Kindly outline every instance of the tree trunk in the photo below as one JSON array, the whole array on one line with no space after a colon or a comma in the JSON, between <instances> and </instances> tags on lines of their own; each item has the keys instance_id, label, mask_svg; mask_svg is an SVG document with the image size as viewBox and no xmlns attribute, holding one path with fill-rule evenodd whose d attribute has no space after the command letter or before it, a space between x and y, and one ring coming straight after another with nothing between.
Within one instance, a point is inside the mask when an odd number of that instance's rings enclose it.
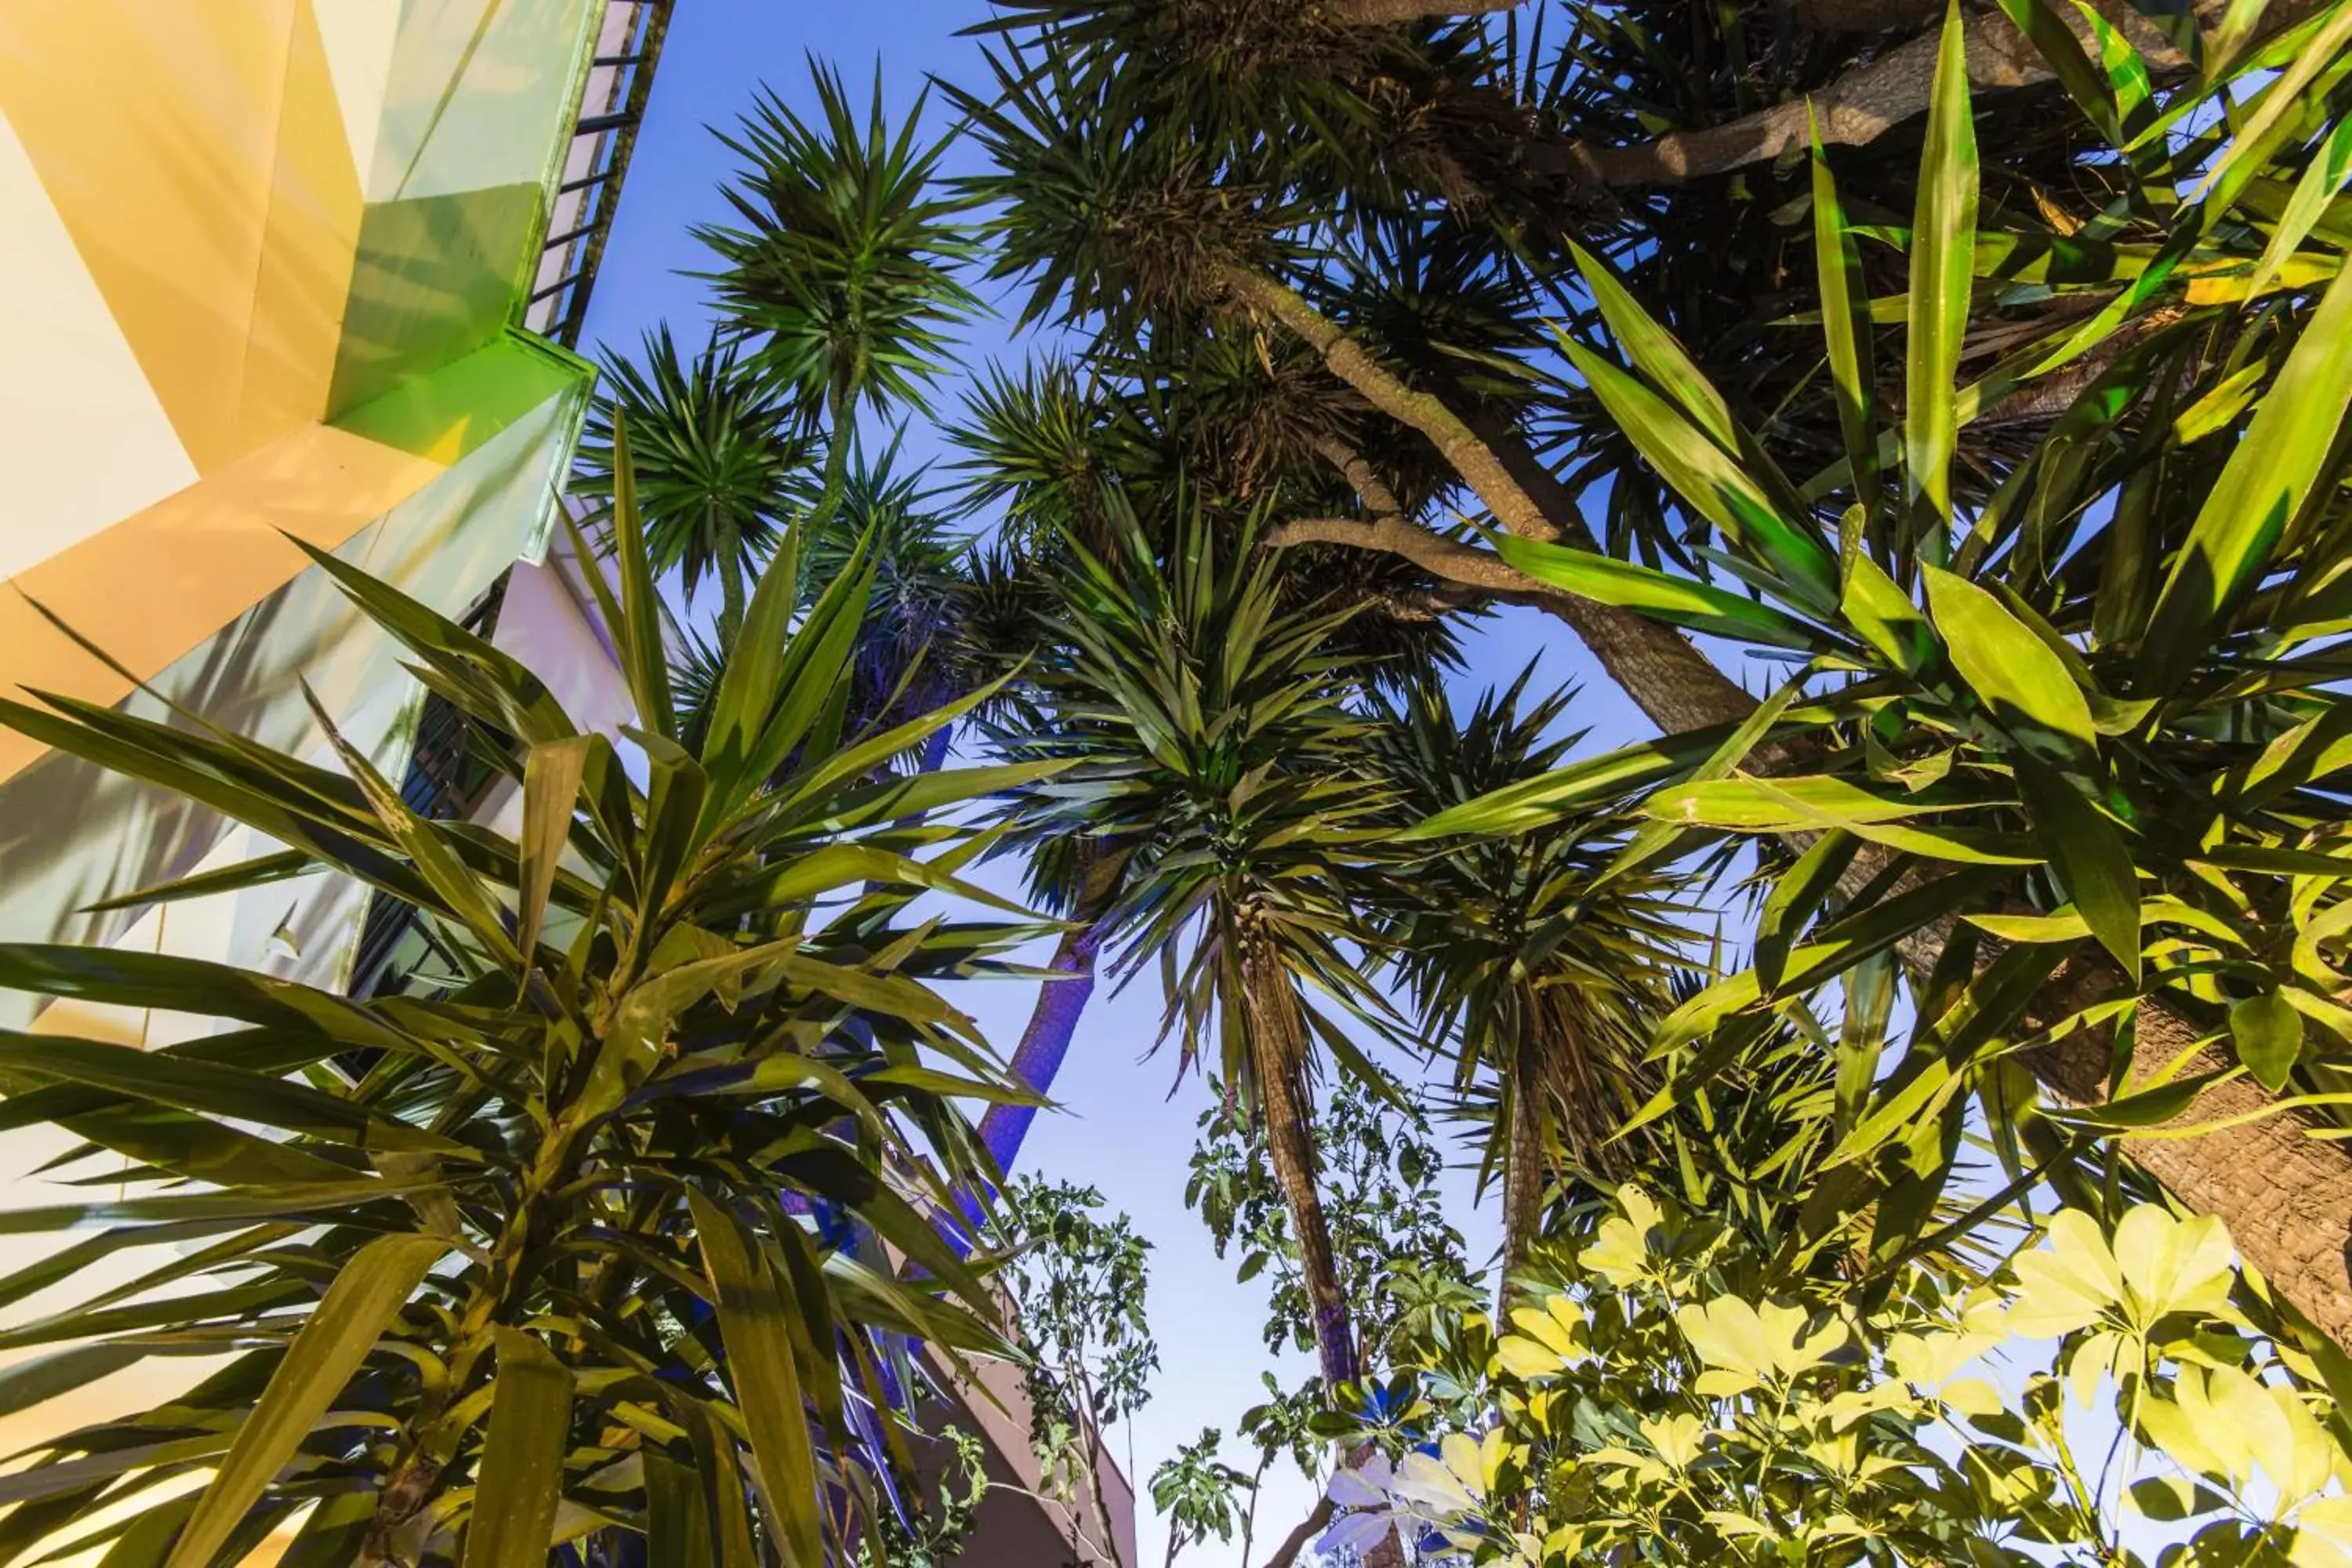
<instances>
[{"instance_id":1,"label":"tree trunk","mask_svg":"<svg viewBox=\"0 0 2352 1568\"><path fill-rule=\"evenodd\" d=\"M1287 1210L1311 1317L1321 1374L1330 1384L1354 1380L1360 1372L1352 1314L1339 1282L1318 1184L1318 1161L1307 1081L1307 1043L1292 978L1262 934L1245 931L1240 970L1248 1055L1272 1170Z\"/></svg>"},{"instance_id":2,"label":"tree trunk","mask_svg":"<svg viewBox=\"0 0 2352 1568\"><path fill-rule=\"evenodd\" d=\"M2299 1112L2273 1110L2273 1096L2242 1076L2203 1090L2193 1107L2152 1133L2248 1115L2258 1119L2187 1138L2122 1134L2126 1155L2191 1210L2221 1217L2242 1256L2336 1344L2352 1350L2352 1161L2338 1143L2312 1138L2313 1123ZM2112 1029L2081 1031L2025 1058L2027 1067L2055 1098L2076 1108L2105 1103L2112 1053ZM2231 1065L2180 1013L2143 1003L2138 1011L2130 1067L2134 1079L2150 1077L2187 1057L2179 1070L2185 1078L2212 1073ZM2095 958L2071 961L2037 999L2029 1019L2046 1025L2126 988L2123 972Z\"/></svg>"},{"instance_id":3,"label":"tree trunk","mask_svg":"<svg viewBox=\"0 0 2352 1568\"><path fill-rule=\"evenodd\" d=\"M1498 1332L1505 1321L1515 1277L1523 1265L1528 1247L1539 1225L1545 1181L1545 1138L1540 1091L1532 1071L1532 1020L1523 1023L1518 1061L1505 1091L1510 1100L1504 1164L1503 1222L1500 1276L1496 1288L1496 1320Z\"/></svg>"},{"instance_id":4,"label":"tree trunk","mask_svg":"<svg viewBox=\"0 0 2352 1568\"><path fill-rule=\"evenodd\" d=\"M1047 966L1058 978L1044 982L1010 1063L1011 1075L1016 1082L1042 1093L1050 1090L1074 1041L1076 1027L1095 989L1094 962L1113 927L1108 910L1129 858L1124 850L1105 849L1088 858L1075 900L1074 916L1087 923L1063 934ZM1009 1172L1037 1114L1035 1106L997 1105L983 1114L980 1137L999 1168Z\"/></svg>"},{"instance_id":5,"label":"tree trunk","mask_svg":"<svg viewBox=\"0 0 2352 1568\"><path fill-rule=\"evenodd\" d=\"M1017 1083L1043 1093L1049 1090L1065 1061L1079 1021L1095 989L1094 960L1108 932L1108 923L1099 921L1063 933L1047 966L1056 977L1043 983L1030 1019L1011 1058L1011 1076ZM1037 1114L1034 1105L992 1105L983 1116L980 1131L981 1139L1000 1169L1010 1170Z\"/></svg>"},{"instance_id":6,"label":"tree trunk","mask_svg":"<svg viewBox=\"0 0 2352 1568\"><path fill-rule=\"evenodd\" d=\"M2188 1205L2224 1221L2244 1257L2336 1342L2352 1352L2352 1154L2307 1136L2310 1122L2293 1111L2192 1137L2126 1137L2128 1155ZM1571 516L1552 519L1487 442L1433 395L1409 389L1337 325L1281 283L1235 268L1226 281L1232 296L1288 325L1321 354L1328 367L1381 411L1430 438L1507 528L1526 536L1559 538L1582 524ZM1669 734L1743 719L1757 704L1684 637L1643 618L1562 595L1558 610L1636 706ZM2150 996L2139 1005L2135 1062L2143 1075L2158 1070L2207 1033L2172 1005ZM2062 1047L2056 1062L2032 1063L2036 1076L2053 1092L2077 1105L2105 1102L2105 1056L2094 1038ZM2261 1110L2274 1102L2259 1086L2242 1079L2206 1091L2169 1129ZM2066 1016L2096 987L2088 971L2046 988L2034 1011L2046 1022ZM1924 932L1904 944L1904 956L1916 973L1933 968L1941 933ZM2264 27L2286 25L2271 13Z\"/></svg>"},{"instance_id":7,"label":"tree trunk","mask_svg":"<svg viewBox=\"0 0 2352 1568\"><path fill-rule=\"evenodd\" d=\"M1612 186L1668 184L1727 173L1809 147L1815 123L1825 145L1863 145L1927 110L1940 35L1932 29L1859 66L1810 98L1792 99L1717 126L1674 132L1655 141L1626 147L1576 146L1572 156L1589 175ZM1965 60L1971 87L1981 94L2053 82L2056 76L2040 52L2000 10L1989 8L1969 16L1965 27ZM2190 63L2158 26L2122 0L2101 0L2095 7L2156 72L2178 72ZM1911 7L1903 0L1802 0L1794 9L1801 21L1819 14L1832 31L1901 24ZM2273 0L2249 44L2267 39L2314 13L2315 0ZM2073 7L2060 5L2053 12L2095 63L2101 47L2090 22ZM2224 7L2211 0L2200 0L2190 7L2203 26L2213 26ZM2057 106L2051 112L2073 114L2072 107Z\"/></svg>"},{"instance_id":8,"label":"tree trunk","mask_svg":"<svg viewBox=\"0 0 2352 1568\"><path fill-rule=\"evenodd\" d=\"M731 648L742 625L747 601L740 536L731 520L722 518L719 523L716 565L720 583L722 602L718 625L718 639L721 651Z\"/></svg>"}]
</instances>

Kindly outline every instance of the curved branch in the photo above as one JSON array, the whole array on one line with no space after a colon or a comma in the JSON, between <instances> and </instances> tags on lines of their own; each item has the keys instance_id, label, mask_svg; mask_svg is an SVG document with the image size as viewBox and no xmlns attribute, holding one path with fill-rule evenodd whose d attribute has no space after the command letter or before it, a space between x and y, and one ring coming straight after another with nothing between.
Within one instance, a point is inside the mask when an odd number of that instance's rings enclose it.
<instances>
[{"instance_id":1,"label":"curved branch","mask_svg":"<svg viewBox=\"0 0 2352 1568\"><path fill-rule=\"evenodd\" d=\"M1580 152L1588 168L1605 184L1615 185L1669 184L1720 174L1810 145L1809 102L1825 145L1863 145L1928 108L1940 38L1931 30L1856 68L1811 98L1789 100L1717 126L1672 133L1651 142L1625 148L1583 147ZM2007 17L1995 12L1973 16L1965 28L1969 80L1979 90L2012 89L2054 79L2054 74L2032 46Z\"/></svg>"},{"instance_id":2,"label":"curved branch","mask_svg":"<svg viewBox=\"0 0 2352 1568\"><path fill-rule=\"evenodd\" d=\"M1323 543L1371 551L1401 557L1444 582L1477 591L1481 595L1553 610L1558 614L1570 596L1522 575L1494 554L1444 537L1394 515L1367 521L1326 517L1296 519L1273 527L1265 537L1265 547L1280 549L1308 543Z\"/></svg>"},{"instance_id":3,"label":"curved branch","mask_svg":"<svg viewBox=\"0 0 2352 1568\"><path fill-rule=\"evenodd\" d=\"M1555 508L1541 505L1534 492L1546 488L1532 476L1524 483L1498 450L1435 395L1409 386L1342 327L1323 315L1305 297L1278 280L1244 267L1228 263L1218 277L1229 300L1245 310L1275 319L1316 351L1328 370L1377 409L1423 436L1507 530L1524 538L1597 550L1598 543L1556 481L1549 486ZM1753 709L1756 700L1673 627L1613 606L1562 594L1543 602L1575 631L1607 673L1655 723L1669 733L1736 721ZM1539 471L1541 464L1525 460L1517 466Z\"/></svg>"},{"instance_id":4,"label":"curved branch","mask_svg":"<svg viewBox=\"0 0 2352 1568\"><path fill-rule=\"evenodd\" d=\"M1263 1568L1291 1568L1301 1552L1328 1524L1333 1511L1333 1505L1327 1495L1318 1500L1316 1507L1267 1560Z\"/></svg>"}]
</instances>

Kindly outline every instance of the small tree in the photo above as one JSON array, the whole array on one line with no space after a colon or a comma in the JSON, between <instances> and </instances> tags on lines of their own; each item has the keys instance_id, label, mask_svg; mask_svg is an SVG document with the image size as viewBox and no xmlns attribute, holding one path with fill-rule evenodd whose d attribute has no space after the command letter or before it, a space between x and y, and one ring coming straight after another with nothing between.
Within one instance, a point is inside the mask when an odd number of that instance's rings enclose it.
<instances>
[{"instance_id":1,"label":"small tree","mask_svg":"<svg viewBox=\"0 0 2352 1568\"><path fill-rule=\"evenodd\" d=\"M362 1002L228 966L157 953L0 944L0 985L215 1017L226 1030L153 1052L58 1036L5 1040L8 1125L64 1127L125 1196L13 1214L20 1231L108 1226L0 1285L15 1300L125 1250L179 1248L131 1284L9 1333L13 1347L63 1345L8 1397L50 1398L155 1354L202 1347L228 1363L160 1406L47 1438L7 1482L9 1552L115 1542L124 1557L203 1568L299 1521L286 1562L307 1568L441 1561L540 1563L559 1541L642 1535L656 1561L816 1565L877 1510L876 1437L905 1416L886 1405L853 1431L851 1389L873 1385L898 1335L960 1351L1003 1351L989 1293L929 1217L978 1166L958 1098L1007 1098L972 1025L931 984L987 970L1019 931L898 917L929 890L961 889L961 829L899 827L908 813L967 801L1006 782L1003 769L900 781L876 769L958 716L952 708L869 734L844 731L847 637L867 602L871 564L857 561L796 621L790 547L756 586L699 744L680 743L624 426L613 441L618 597L592 573L638 714L639 784L612 739L579 730L539 679L496 647L321 551L311 556L520 778L520 836L421 818L320 711L341 772L267 749L182 711L165 724L60 698L0 704L0 722L187 797L281 842L268 857L120 900L137 907L331 871L410 904L457 966L442 995ZM894 1279L859 1234L880 1237L920 1271ZM156 1487L209 1468L203 1491L156 1496Z\"/></svg>"},{"instance_id":2,"label":"small tree","mask_svg":"<svg viewBox=\"0 0 2352 1568\"><path fill-rule=\"evenodd\" d=\"M1004 1275L1018 1305L1017 1336L1027 1355L1032 1441L1047 1496L1064 1506L1073 1551L1082 1548L1090 1528L1096 1551L1118 1562L1118 1536L1098 1481L1106 1460L1103 1434L1148 1403L1160 1353L1150 1330L1146 1304L1150 1244L1136 1233L1125 1214L1105 1221L1103 1194L1094 1187L1030 1177L1012 1181L1003 1194L1001 1222L1014 1253ZM1082 1503L1091 1519L1082 1521L1072 1502Z\"/></svg>"}]
</instances>

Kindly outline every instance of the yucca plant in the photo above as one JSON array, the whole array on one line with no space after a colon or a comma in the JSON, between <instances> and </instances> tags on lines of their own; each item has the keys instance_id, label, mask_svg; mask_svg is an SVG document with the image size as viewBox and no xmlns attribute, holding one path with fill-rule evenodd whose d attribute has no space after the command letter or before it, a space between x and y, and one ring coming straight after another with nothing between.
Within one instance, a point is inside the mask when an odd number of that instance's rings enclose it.
<instances>
[{"instance_id":1,"label":"yucca plant","mask_svg":"<svg viewBox=\"0 0 2352 1568\"><path fill-rule=\"evenodd\" d=\"M1293 1217L1325 1374L1337 1383L1354 1376L1357 1356L1350 1306L1338 1286L1318 1194L1311 1125L1311 1075L1327 1051L1370 1076L1335 1017L1379 1005L1349 944L1353 919L1339 869L1367 840L1382 795L1356 763L1365 723L1344 707L1355 673L1328 648L1345 609L1283 610L1270 558L1247 547L1221 552L1197 522L1162 560L1113 495L1118 554L1107 560L1070 547L1054 627L1065 647L1039 675L1045 721L1034 732L1008 737L1015 754L1074 763L1066 774L1032 789L1024 833L1091 844L1097 867L1116 855L1120 870L1098 913L1122 969L1158 960L1167 997L1166 1032L1176 1038L1187 1067L1205 1048L1265 1119L1269 1159Z\"/></svg>"},{"instance_id":2,"label":"yucca plant","mask_svg":"<svg viewBox=\"0 0 2352 1568\"><path fill-rule=\"evenodd\" d=\"M641 723L622 740L580 731L534 676L494 647L322 552L312 556L520 779L520 834L414 817L391 784L319 714L342 769L312 766L184 715L158 723L60 698L0 704L0 720L47 744L175 791L286 846L268 857L115 901L133 908L313 873L352 877L412 907L461 966L439 995L362 1002L229 966L152 953L15 943L0 949L0 985L221 1020L223 1032L153 1052L53 1035L7 1037L0 1124L61 1126L120 1197L8 1214L12 1231L80 1234L0 1286L12 1300L123 1253L161 1252L132 1281L0 1334L7 1349L73 1345L9 1373L4 1400L16 1409L158 1354L220 1353L227 1364L144 1412L46 1438L1 1485L0 1560L109 1543L109 1563L232 1563L273 1531L294 1531L288 1563L543 1566L556 1542L642 1536L654 1562L815 1566L841 1555L882 1502L877 1472L904 1463L905 1336L956 1352L1001 1350L976 1269L934 1230L933 1215L982 1164L958 1100L1019 1098L937 982L983 973L1032 927L904 918L911 899L941 889L986 900L956 876L982 842L953 825L900 826L919 814L1045 778L1055 761L897 778L880 766L959 716L956 706L866 733L845 727L849 654L875 568L861 552L800 613L793 542L760 581L718 679L706 736L681 745L624 420L613 433L617 597L592 573Z\"/></svg>"},{"instance_id":3,"label":"yucca plant","mask_svg":"<svg viewBox=\"0 0 2352 1568\"><path fill-rule=\"evenodd\" d=\"M922 103L894 132L882 103L878 70L867 112L861 118L837 72L812 64L817 114L806 119L769 92L722 142L742 161L737 179L723 189L737 221L694 230L719 263L710 279L730 330L754 342L762 361L797 392L808 418L827 417L838 440L860 405L922 407L925 390L953 356L952 328L978 307L957 272L975 249L962 221L969 199L937 192L931 183L947 142L918 142Z\"/></svg>"},{"instance_id":4,"label":"yucca plant","mask_svg":"<svg viewBox=\"0 0 2352 1568\"><path fill-rule=\"evenodd\" d=\"M818 446L791 388L737 348L714 341L687 361L667 326L646 334L637 358L610 357L580 446L573 490L608 508L614 493L615 424L625 420L630 429L637 500L652 564L656 573L678 572L689 597L706 577L716 577L722 597L715 631L722 647L739 635L751 581L778 545L793 508L795 479L812 465Z\"/></svg>"},{"instance_id":5,"label":"yucca plant","mask_svg":"<svg viewBox=\"0 0 2352 1568\"><path fill-rule=\"evenodd\" d=\"M1479 1165L1481 1182L1501 1177L1503 1290L1540 1227L1546 1196L1559 1179L1598 1181L1623 1174L1650 1148L1617 1135L1656 1089L1655 1071L1644 1059L1653 1026L1673 1006L1668 982L1687 934L1666 873L1644 861L1660 847L1628 837L1626 821L1604 807L1585 816L1506 837L1452 840L1372 868L1363 893L1415 1016L1419 1043L1443 1063L1460 1096L1492 1086L1473 1103L1486 1118ZM1393 795L1391 818L1400 828L1557 768L1577 737L1554 733L1571 706L1567 690L1527 700L1531 665L1508 688L1483 698L1458 719L1440 682L1424 679L1398 698L1378 698L1368 748L1371 765Z\"/></svg>"}]
</instances>

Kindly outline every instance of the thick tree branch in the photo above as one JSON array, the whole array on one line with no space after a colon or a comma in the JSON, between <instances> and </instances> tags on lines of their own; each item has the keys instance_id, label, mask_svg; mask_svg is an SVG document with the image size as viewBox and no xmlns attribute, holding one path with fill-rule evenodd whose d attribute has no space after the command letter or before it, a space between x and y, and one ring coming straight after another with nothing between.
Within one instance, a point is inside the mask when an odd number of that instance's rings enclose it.
<instances>
[{"instance_id":1,"label":"thick tree branch","mask_svg":"<svg viewBox=\"0 0 2352 1568\"><path fill-rule=\"evenodd\" d=\"M1943 7L1935 0L1790 0L1786 8L1801 25L1817 31L1836 34L1865 34L1888 30L1895 27L1922 26L1940 16Z\"/></svg>"},{"instance_id":2,"label":"thick tree branch","mask_svg":"<svg viewBox=\"0 0 2352 1568\"><path fill-rule=\"evenodd\" d=\"M1282 1544L1267 1560L1263 1568L1291 1568L1302 1552L1328 1525L1335 1509L1328 1495L1319 1500L1312 1511L1286 1539Z\"/></svg>"},{"instance_id":3,"label":"thick tree branch","mask_svg":"<svg viewBox=\"0 0 2352 1568\"><path fill-rule=\"evenodd\" d=\"M1813 97L1783 102L1717 126L1676 132L1634 147L1580 149L1590 172L1610 185L1669 184L1720 174L1778 156L1810 144L1809 101L1825 145L1861 145L1927 110L1940 39L1932 30L1856 68ZM1969 82L1979 90L2013 89L2054 79L2034 47L1998 12L1976 16L1965 26Z\"/></svg>"},{"instance_id":4,"label":"thick tree branch","mask_svg":"<svg viewBox=\"0 0 2352 1568\"><path fill-rule=\"evenodd\" d=\"M1369 550L1401 557L1445 582L1474 590L1485 596L1555 610L1571 597L1517 573L1491 552L1443 537L1417 524L1392 515L1368 521L1324 517L1290 520L1271 529L1264 541L1268 548L1286 548L1307 543L1323 543Z\"/></svg>"},{"instance_id":5,"label":"thick tree branch","mask_svg":"<svg viewBox=\"0 0 2352 1568\"><path fill-rule=\"evenodd\" d=\"M1521 537L1553 542L1562 538L1563 527L1545 514L1463 420L1435 395L1409 387L1337 323L1325 317L1300 294L1274 279L1239 265L1227 265L1219 279L1235 301L1282 324L1317 352L1331 372L1381 412L1425 436L1507 529Z\"/></svg>"},{"instance_id":6,"label":"thick tree branch","mask_svg":"<svg viewBox=\"0 0 2352 1568\"><path fill-rule=\"evenodd\" d=\"M1272 317L1317 351L1328 369L1380 411L1425 437L1507 530L1520 537L1593 550L1597 543L1554 480L1555 511L1547 510L1496 450L1436 395L1411 387L1301 295L1275 279L1240 266L1227 266L1220 279L1233 302L1257 314ZM1734 721L1753 709L1755 700L1675 629L1624 610L1562 593L1542 602L1575 631L1603 668L1654 721L1670 733Z\"/></svg>"},{"instance_id":7,"label":"thick tree branch","mask_svg":"<svg viewBox=\"0 0 2352 1568\"><path fill-rule=\"evenodd\" d=\"M1326 437L1315 441L1315 449L1349 482L1369 511L1378 516L1402 517L1406 510L1393 492L1359 453L1337 439Z\"/></svg>"}]
</instances>

